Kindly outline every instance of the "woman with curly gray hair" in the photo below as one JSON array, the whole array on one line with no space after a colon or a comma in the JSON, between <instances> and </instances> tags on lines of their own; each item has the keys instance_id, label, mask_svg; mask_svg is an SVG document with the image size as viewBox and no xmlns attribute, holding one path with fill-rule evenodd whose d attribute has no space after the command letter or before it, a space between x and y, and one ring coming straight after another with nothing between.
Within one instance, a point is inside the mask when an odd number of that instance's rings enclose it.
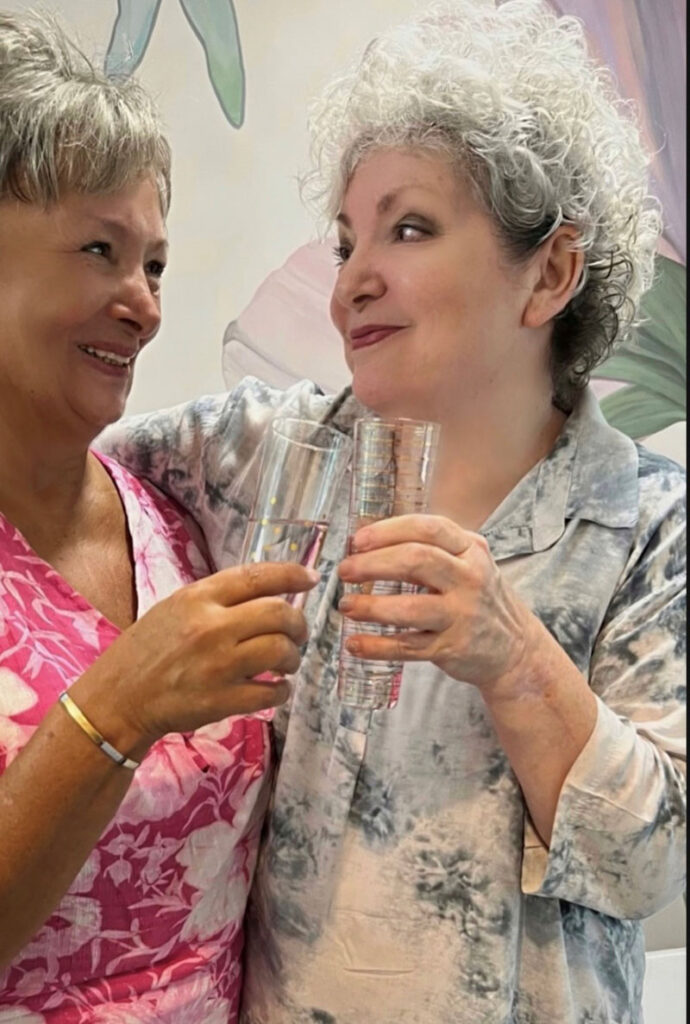
<instances>
[{"instance_id":1,"label":"woman with curly gray hair","mask_svg":"<svg viewBox=\"0 0 690 1024\"><path fill-rule=\"evenodd\" d=\"M295 670L306 628L301 613L274 596L315 583L301 566L263 566L214 574L199 530L173 501L90 448L98 432L121 415L139 354L157 333L167 244L164 220L169 200L170 152L152 103L134 82L108 81L49 20L0 14L0 541L0 1020L41 1022L145 1020L184 1024L237 1021L241 975L242 921L267 793L270 747L266 721L250 713L269 708L287 696L287 686L252 681L257 672Z\"/></svg>"},{"instance_id":2,"label":"woman with curly gray hair","mask_svg":"<svg viewBox=\"0 0 690 1024\"><path fill-rule=\"evenodd\" d=\"M581 23L557 16L540 0L512 0L500 5L457 0L377 37L354 67L327 90L312 119L317 169L306 184L338 226L338 270L331 306L354 381L335 401L304 382L286 396L250 379L216 406L140 419L118 452L193 503L209 536L226 538L215 557L233 557L251 495L242 491L240 450L286 402L347 432L365 414L437 420L442 428L431 515L392 518L360 530L343 562L345 511L325 542L327 567L290 710L274 717L281 762L250 904L243 1013L245 1024L293 1024L297 1021L456 1024L639 1024L644 955L640 919L664 906L683 889L685 805L683 717L684 483L680 468L608 427L587 384L590 371L635 324L640 297L651 282L660 217L647 186L647 163L635 125L604 72L588 57ZM399 702L393 710L341 707L336 686L340 616L398 627L393 636L352 635L347 644L356 657L406 662ZM342 595L342 581L364 584L383 579L416 583L422 592L397 596ZM203 497L234 486L232 508L221 513Z\"/></svg>"}]
</instances>

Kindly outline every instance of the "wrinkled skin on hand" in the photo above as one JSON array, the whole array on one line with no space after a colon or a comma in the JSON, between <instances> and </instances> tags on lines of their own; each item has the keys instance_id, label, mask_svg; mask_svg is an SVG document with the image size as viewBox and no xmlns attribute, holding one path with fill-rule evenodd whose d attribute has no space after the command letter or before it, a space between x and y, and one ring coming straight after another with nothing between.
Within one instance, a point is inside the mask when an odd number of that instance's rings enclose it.
<instances>
[{"instance_id":1,"label":"wrinkled skin on hand","mask_svg":"<svg viewBox=\"0 0 690 1024\"><path fill-rule=\"evenodd\" d=\"M503 579L483 536L463 529L446 517L429 515L409 515L388 519L365 527L354 536L354 552L339 567L340 578L349 583L366 583L374 580L403 581L426 588L426 593L392 596L346 595L339 608L351 620L392 625L402 630L397 635L376 637L356 635L347 644L352 653L362 658L431 662L452 677L485 689L515 669L524 655L532 615Z\"/></svg>"}]
</instances>

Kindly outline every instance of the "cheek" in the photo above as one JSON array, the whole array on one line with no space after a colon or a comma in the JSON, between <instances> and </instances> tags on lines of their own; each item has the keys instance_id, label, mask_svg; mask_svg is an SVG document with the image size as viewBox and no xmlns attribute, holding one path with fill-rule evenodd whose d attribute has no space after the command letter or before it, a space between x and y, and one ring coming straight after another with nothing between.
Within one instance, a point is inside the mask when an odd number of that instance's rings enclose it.
<instances>
[{"instance_id":1,"label":"cheek","mask_svg":"<svg viewBox=\"0 0 690 1024\"><path fill-rule=\"evenodd\" d=\"M329 306L329 313L331 321L342 336L344 335L345 325L344 320L345 310L341 303L337 300L335 293L331 295Z\"/></svg>"},{"instance_id":2,"label":"cheek","mask_svg":"<svg viewBox=\"0 0 690 1024\"><path fill-rule=\"evenodd\" d=\"M332 294L329 306L330 319L340 334L343 340L344 356L349 369L353 370L352 355L349 346L345 340L346 322L346 311L344 306Z\"/></svg>"}]
</instances>

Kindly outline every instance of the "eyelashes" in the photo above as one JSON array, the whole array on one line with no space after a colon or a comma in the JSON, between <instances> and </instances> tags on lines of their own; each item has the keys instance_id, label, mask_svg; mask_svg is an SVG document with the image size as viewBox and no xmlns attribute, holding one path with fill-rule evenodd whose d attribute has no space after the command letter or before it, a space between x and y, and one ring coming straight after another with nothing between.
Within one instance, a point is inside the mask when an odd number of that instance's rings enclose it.
<instances>
[{"instance_id":1,"label":"eyelashes","mask_svg":"<svg viewBox=\"0 0 690 1024\"><path fill-rule=\"evenodd\" d=\"M350 247L341 244L333 247L332 252L336 266L342 266L346 261L350 254Z\"/></svg>"},{"instance_id":2,"label":"eyelashes","mask_svg":"<svg viewBox=\"0 0 690 1024\"><path fill-rule=\"evenodd\" d=\"M155 260L147 264L147 273L155 278L160 279L163 275L167 265L161 261Z\"/></svg>"},{"instance_id":3,"label":"eyelashes","mask_svg":"<svg viewBox=\"0 0 690 1024\"><path fill-rule=\"evenodd\" d=\"M113 255L113 248L110 242L95 240L81 247L81 251L108 259L112 259ZM148 276L156 279L160 279L165 271L166 265L162 260L152 260L146 263L146 272Z\"/></svg>"},{"instance_id":4,"label":"eyelashes","mask_svg":"<svg viewBox=\"0 0 690 1024\"><path fill-rule=\"evenodd\" d=\"M403 219L393 226L390 237L391 242L406 243L415 243L429 239L438 234L438 228L429 222L421 223L416 220ZM352 244L342 242L331 249L336 266L340 267L349 259L353 248Z\"/></svg>"},{"instance_id":5,"label":"eyelashes","mask_svg":"<svg viewBox=\"0 0 690 1024\"><path fill-rule=\"evenodd\" d=\"M96 240L94 240L83 246L81 251L107 257L111 254L111 246L108 242Z\"/></svg>"}]
</instances>

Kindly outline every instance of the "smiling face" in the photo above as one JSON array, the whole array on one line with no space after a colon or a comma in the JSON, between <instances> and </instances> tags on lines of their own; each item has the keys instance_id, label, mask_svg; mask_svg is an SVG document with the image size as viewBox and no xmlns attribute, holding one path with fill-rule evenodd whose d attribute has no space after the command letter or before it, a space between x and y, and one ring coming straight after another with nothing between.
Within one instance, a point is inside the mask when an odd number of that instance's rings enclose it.
<instances>
[{"instance_id":1,"label":"smiling face","mask_svg":"<svg viewBox=\"0 0 690 1024\"><path fill-rule=\"evenodd\" d=\"M501 395L510 393L516 374L530 372L525 350L526 332L521 322L528 290L523 268L510 262L500 245L492 224L447 159L436 153L381 148L363 159L352 174L338 217L340 267L331 303L331 318L344 339L346 358L353 375L353 391L362 403L380 414L447 420L461 407L470 419L486 413L487 408L501 409Z\"/></svg>"},{"instance_id":2,"label":"smiling face","mask_svg":"<svg viewBox=\"0 0 690 1024\"><path fill-rule=\"evenodd\" d=\"M137 355L157 331L160 321L160 278L165 264L167 244L157 189L152 180L144 179L110 195L80 195L71 193L47 209L13 200L0 201L0 290L3 312L0 322L0 403L17 428L47 429L89 443L104 426L121 416L130 390Z\"/></svg>"}]
</instances>

